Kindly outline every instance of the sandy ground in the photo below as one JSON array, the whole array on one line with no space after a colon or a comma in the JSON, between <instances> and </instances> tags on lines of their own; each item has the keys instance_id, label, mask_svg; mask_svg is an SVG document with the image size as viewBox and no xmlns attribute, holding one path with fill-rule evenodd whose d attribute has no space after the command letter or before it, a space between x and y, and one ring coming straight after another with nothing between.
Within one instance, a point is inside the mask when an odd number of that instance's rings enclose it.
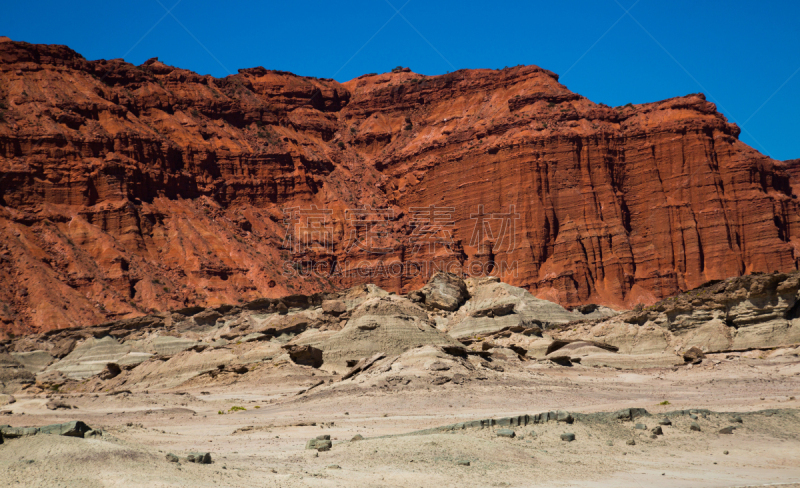
<instances>
[{"instance_id":1,"label":"sandy ground","mask_svg":"<svg viewBox=\"0 0 800 488\"><path fill-rule=\"evenodd\" d=\"M62 396L78 410L47 410L45 396L16 395L17 403L1 408L14 414L0 416L0 425L37 426L78 419L105 433L102 437L82 439L43 435L7 440L0 447L0 486L58 487L132 486L419 487L484 486L687 487L800 486L800 361L778 358L769 360L719 357L690 368L623 371L606 368L560 367L532 361L509 373L491 373L486 379L454 384L384 388L368 383L330 384L297 396L302 385L277 381L242 381L231 384L197 384L177 390L110 395L105 393ZM493 429L462 430L455 433L397 436L408 432L464 421L561 410L586 413L616 410L629 407L644 407L654 416L636 420L648 426L648 431L635 430L633 421L576 421L572 426L551 422L515 428L516 439L498 437ZM700 432L690 431L688 415L672 415L673 426L663 427L664 435L651 439L649 430L657 425L661 413L682 409L708 409L716 412L743 412L742 422L731 436L717 433L732 423L730 413L699 415ZM166 452L183 457L191 451L210 451L213 464L168 463ZM329 434L334 444L328 453L305 449L305 441L320 434ZM577 440L570 443L559 440L562 433L573 432ZM758 413L765 409L781 409L772 414ZM350 442L357 433L366 440ZM230 412L233 405L247 409Z\"/></svg>"}]
</instances>

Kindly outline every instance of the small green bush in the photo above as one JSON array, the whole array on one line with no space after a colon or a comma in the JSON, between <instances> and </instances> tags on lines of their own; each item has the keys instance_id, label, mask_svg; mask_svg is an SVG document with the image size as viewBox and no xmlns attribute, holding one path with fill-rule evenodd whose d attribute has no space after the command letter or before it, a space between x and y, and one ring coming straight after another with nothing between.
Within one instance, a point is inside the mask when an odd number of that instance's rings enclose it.
<instances>
[{"instance_id":1,"label":"small green bush","mask_svg":"<svg viewBox=\"0 0 800 488\"><path fill-rule=\"evenodd\" d=\"M233 406L228 410L232 412L239 411L246 411L246 408L241 406Z\"/></svg>"},{"instance_id":2,"label":"small green bush","mask_svg":"<svg viewBox=\"0 0 800 488\"><path fill-rule=\"evenodd\" d=\"M665 400L661 402L660 401L659 405L670 405L670 402L666 400Z\"/></svg>"}]
</instances>

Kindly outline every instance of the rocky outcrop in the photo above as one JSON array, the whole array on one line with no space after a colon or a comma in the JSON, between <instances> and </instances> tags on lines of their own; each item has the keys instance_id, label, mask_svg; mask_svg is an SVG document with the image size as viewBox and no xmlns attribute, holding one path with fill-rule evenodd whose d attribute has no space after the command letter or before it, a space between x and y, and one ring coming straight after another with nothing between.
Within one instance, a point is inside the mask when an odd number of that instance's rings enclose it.
<instances>
[{"instance_id":1,"label":"rocky outcrop","mask_svg":"<svg viewBox=\"0 0 800 488\"><path fill-rule=\"evenodd\" d=\"M588 338L616 346L622 354L648 354L666 352L679 352L684 361L691 362L702 360L704 353L773 348L800 344L800 273L757 274L715 282L635 311L626 312L604 321L593 321L558 334L560 338Z\"/></svg>"},{"instance_id":2,"label":"rocky outcrop","mask_svg":"<svg viewBox=\"0 0 800 488\"><path fill-rule=\"evenodd\" d=\"M221 79L171 67L153 58L138 67L119 60L88 61L67 47L7 41L0 45L0 282L0 330L16 334L96 324L194 306L209 308L372 283L401 294L420 287L438 270L469 276L492 275L566 307L592 303L624 308L651 303L712 280L751 273L795 270L800 214L791 176L798 165L771 160L737 140L739 132L699 93L653 103L611 108L570 92L552 72L533 66L493 70L462 70L437 77L406 71L359 77L344 84L255 67Z\"/></svg>"},{"instance_id":3,"label":"rocky outcrop","mask_svg":"<svg viewBox=\"0 0 800 488\"><path fill-rule=\"evenodd\" d=\"M419 346L430 345L439 345L455 346L459 345L453 338L435 328L433 322L425 311L405 298L394 296L387 296L367 300L352 311L352 315L343 329L317 346L323 351L324 367L342 371L357 364L359 360L371 357L377 353L388 355L396 355Z\"/></svg>"},{"instance_id":4,"label":"rocky outcrop","mask_svg":"<svg viewBox=\"0 0 800 488\"><path fill-rule=\"evenodd\" d=\"M534 329L540 331L549 326L562 324L585 319L598 318L616 314L613 310L603 307L594 308L591 312L585 314L578 311L570 311L553 302L536 298L526 290L503 283L496 279L481 279L470 287L474 290L470 299L451 318L447 327L450 334L457 338L463 338L473 336L484 336L506 330L517 332Z\"/></svg>"},{"instance_id":5,"label":"rocky outcrop","mask_svg":"<svg viewBox=\"0 0 800 488\"><path fill-rule=\"evenodd\" d=\"M40 427L13 427L6 425L0 426L0 433L7 438L15 438L33 435L42 434L59 435L63 436L83 438L86 433L93 430L82 421L72 421L67 423L47 425Z\"/></svg>"},{"instance_id":6,"label":"rocky outcrop","mask_svg":"<svg viewBox=\"0 0 800 488\"><path fill-rule=\"evenodd\" d=\"M413 300L417 299L427 308L433 310L455 311L464 303L469 296L465 282L458 276L451 273L443 272L437 272L422 289L409 294L409 298Z\"/></svg>"},{"instance_id":7,"label":"rocky outcrop","mask_svg":"<svg viewBox=\"0 0 800 488\"><path fill-rule=\"evenodd\" d=\"M273 300L260 300L228 308L180 310L137 319L138 329L130 328L128 320L93 327L52 331L0 342L9 353L0 353L0 393L66 393L157 389L196 386L211 382L234 383L244 376L259 382L271 374L283 378L307 376L313 383L303 383L298 395L316 392L340 381L364 383L387 389L423 385L439 386L484 379L536 360L547 366L613 367L622 369L691 366L716 353L738 354L751 349L780 349L769 354L796 357L800 348L800 272L739 277L713 283L650 306L617 313L600 306L571 311L532 296L526 290L485 278L464 280L469 299L452 313L433 306L430 311L411 299L425 296L414 291L406 296L392 295L374 286L363 286L325 295L294 295ZM59 359L47 352L67 340L77 342L69 354ZM212 324L196 322L195 316L211 317L214 310L218 316ZM32 360L26 365L14 358Z\"/></svg>"},{"instance_id":8,"label":"rocky outcrop","mask_svg":"<svg viewBox=\"0 0 800 488\"><path fill-rule=\"evenodd\" d=\"M35 375L24 368L22 364L18 362L9 354L0 352L0 393L11 393L34 382Z\"/></svg>"}]
</instances>

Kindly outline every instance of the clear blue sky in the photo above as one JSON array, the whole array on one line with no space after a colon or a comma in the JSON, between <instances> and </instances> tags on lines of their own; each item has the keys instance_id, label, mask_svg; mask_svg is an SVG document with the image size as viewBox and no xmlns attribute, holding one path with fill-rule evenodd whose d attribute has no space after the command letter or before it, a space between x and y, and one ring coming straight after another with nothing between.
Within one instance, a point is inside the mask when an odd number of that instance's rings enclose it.
<instances>
[{"instance_id":1,"label":"clear blue sky","mask_svg":"<svg viewBox=\"0 0 800 488\"><path fill-rule=\"evenodd\" d=\"M400 64L422 74L435 75L462 68L498 68L520 64L534 64L557 72L566 86L590 99L612 105L648 102L701 91L732 121L743 127L742 140L776 159L800 158L800 2L783 0L769 2L661 0L614 0L510 1L438 0L280 1L141 0L136 2L7 0L1 9L0 34L28 42L66 44L90 59L122 57L136 65L155 55L168 64L218 76L235 73L238 68L258 66L344 81L368 72L384 72Z\"/></svg>"}]
</instances>

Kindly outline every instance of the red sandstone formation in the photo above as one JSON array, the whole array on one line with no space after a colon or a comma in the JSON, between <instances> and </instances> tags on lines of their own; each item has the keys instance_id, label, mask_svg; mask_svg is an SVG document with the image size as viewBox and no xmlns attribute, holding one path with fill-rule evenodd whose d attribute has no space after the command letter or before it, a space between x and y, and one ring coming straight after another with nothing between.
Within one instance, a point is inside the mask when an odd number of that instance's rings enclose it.
<instances>
[{"instance_id":1,"label":"red sandstone formation","mask_svg":"<svg viewBox=\"0 0 800 488\"><path fill-rule=\"evenodd\" d=\"M0 49L0 329L17 334L94 323L196 304L207 306L371 282L400 293L420 286L437 266L464 273L491 273L566 306L594 302L622 308L654 301L708 281L758 271L783 271L797 269L800 212L792 185L797 164L776 162L737 140L738 132L701 93L648 104L610 108L568 91L551 72L532 66L493 70L463 70L432 78L406 70L363 76L343 84L255 67L221 79L171 67L153 59L138 67L119 60L88 61L67 47L4 41Z\"/></svg>"}]
</instances>

